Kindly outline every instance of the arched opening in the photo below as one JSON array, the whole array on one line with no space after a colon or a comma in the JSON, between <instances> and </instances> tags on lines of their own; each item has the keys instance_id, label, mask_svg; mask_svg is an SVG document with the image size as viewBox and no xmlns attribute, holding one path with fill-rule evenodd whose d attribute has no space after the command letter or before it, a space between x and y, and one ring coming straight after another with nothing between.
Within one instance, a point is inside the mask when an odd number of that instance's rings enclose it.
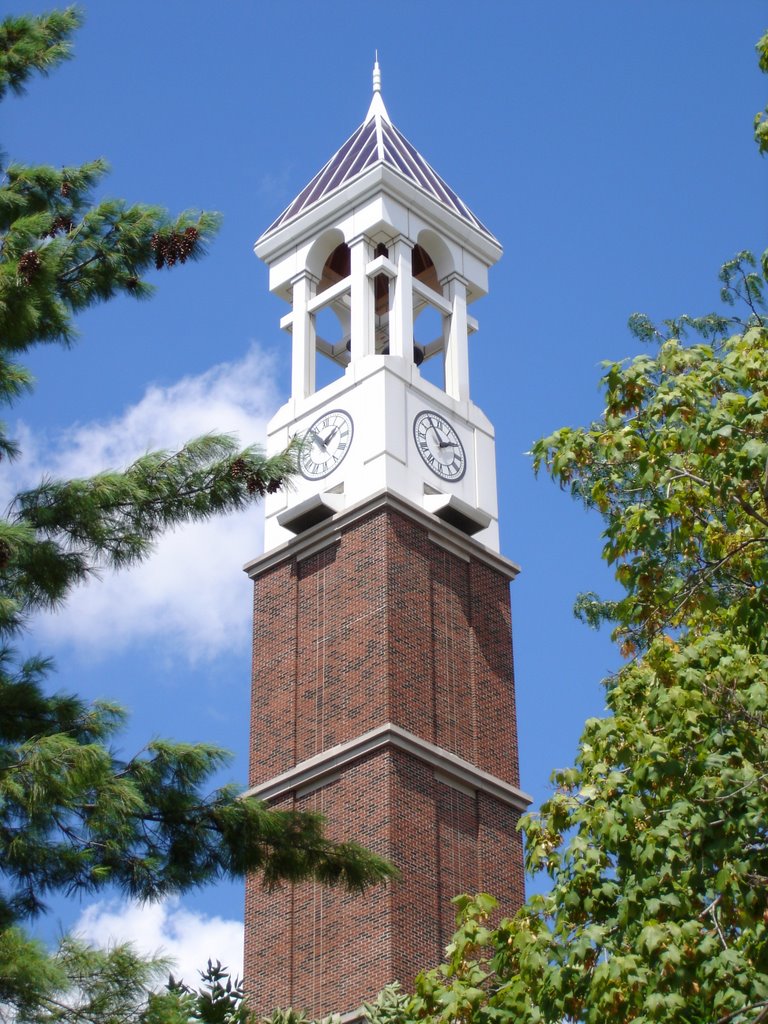
<instances>
[{"instance_id":1,"label":"arched opening","mask_svg":"<svg viewBox=\"0 0 768 1024\"><path fill-rule=\"evenodd\" d=\"M315 314L316 344L316 388L321 388L342 376L348 362L349 316L348 297L339 295ZM349 245L342 241L333 248L323 263L316 291L318 295L349 277L351 265Z\"/></svg>"},{"instance_id":2,"label":"arched opening","mask_svg":"<svg viewBox=\"0 0 768 1024\"><path fill-rule=\"evenodd\" d=\"M389 278L385 274L381 273L374 277L375 340L375 350L377 354L389 354L389 318L391 305L390 286ZM382 241L374 248L374 259L381 257L388 258L389 254L388 247Z\"/></svg>"},{"instance_id":3,"label":"arched opening","mask_svg":"<svg viewBox=\"0 0 768 1024\"><path fill-rule=\"evenodd\" d=\"M332 228L325 231L315 239L307 255L305 265L306 270L319 280L323 277L325 267L335 252L344 245L345 239L341 230L337 228Z\"/></svg>"},{"instance_id":4,"label":"arched opening","mask_svg":"<svg viewBox=\"0 0 768 1024\"><path fill-rule=\"evenodd\" d=\"M324 263L317 288L318 294L339 281L349 276L351 264L349 247L345 242L341 242L331 252Z\"/></svg>"},{"instance_id":5,"label":"arched opening","mask_svg":"<svg viewBox=\"0 0 768 1024\"><path fill-rule=\"evenodd\" d=\"M438 233L431 229L427 228L420 231L416 240L418 244L428 255L435 269L435 282L429 285L435 290L442 293L439 282L443 280L456 269L454 257L447 243Z\"/></svg>"},{"instance_id":6,"label":"arched opening","mask_svg":"<svg viewBox=\"0 0 768 1024\"><path fill-rule=\"evenodd\" d=\"M414 290L414 348L415 360L423 377L443 390L445 383L443 348L443 314L423 295ZM442 297L442 291L439 280L437 267L429 251L421 244L417 243L412 250L412 274L414 280Z\"/></svg>"},{"instance_id":7,"label":"arched opening","mask_svg":"<svg viewBox=\"0 0 768 1024\"><path fill-rule=\"evenodd\" d=\"M428 251L421 245L417 243L413 248L412 257L412 271L413 277L440 294L442 294L435 265Z\"/></svg>"}]
</instances>

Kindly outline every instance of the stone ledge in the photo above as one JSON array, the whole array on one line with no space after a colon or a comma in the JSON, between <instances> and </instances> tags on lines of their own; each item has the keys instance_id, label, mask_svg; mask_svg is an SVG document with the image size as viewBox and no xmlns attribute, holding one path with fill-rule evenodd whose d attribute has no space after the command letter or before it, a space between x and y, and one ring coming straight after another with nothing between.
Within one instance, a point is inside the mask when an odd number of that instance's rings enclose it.
<instances>
[{"instance_id":1,"label":"stone ledge","mask_svg":"<svg viewBox=\"0 0 768 1024\"><path fill-rule=\"evenodd\" d=\"M322 548L328 536L336 537L342 529L374 511L383 508L389 508L409 517L427 529L430 540L468 560L474 558L512 580L516 577L520 570L519 566L422 508L394 492L384 489L361 502L332 516L281 545L246 563L243 569L251 579L266 570L295 557L300 560L307 557L307 551L316 551Z\"/></svg>"},{"instance_id":2,"label":"stone ledge","mask_svg":"<svg viewBox=\"0 0 768 1024\"><path fill-rule=\"evenodd\" d=\"M383 748L390 747L408 752L434 768L443 781L450 779L488 795L521 811L525 811L532 801L531 797L516 787L473 765L469 762L391 723L386 723L352 740L329 749L302 762L282 774L248 789L242 796L252 796L266 801L276 799L298 789L306 787L348 764Z\"/></svg>"}]
</instances>

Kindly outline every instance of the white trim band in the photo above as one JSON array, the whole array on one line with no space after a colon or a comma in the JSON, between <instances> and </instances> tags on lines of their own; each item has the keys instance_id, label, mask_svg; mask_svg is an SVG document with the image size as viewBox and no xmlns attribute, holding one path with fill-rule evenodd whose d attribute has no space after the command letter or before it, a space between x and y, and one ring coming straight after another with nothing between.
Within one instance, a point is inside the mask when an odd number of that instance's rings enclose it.
<instances>
[{"instance_id":1,"label":"white trim band","mask_svg":"<svg viewBox=\"0 0 768 1024\"><path fill-rule=\"evenodd\" d=\"M532 801L530 796L509 783L473 765L469 762L391 723L387 723L363 734L350 741L338 745L308 759L276 777L246 790L244 797L257 797L262 800L272 800L298 789L309 786L322 778L338 771L342 767L387 746L408 752L434 768L446 781L450 779L488 795L521 811L525 811Z\"/></svg>"},{"instance_id":2,"label":"white trim band","mask_svg":"<svg viewBox=\"0 0 768 1024\"><path fill-rule=\"evenodd\" d=\"M325 546L326 537L337 535L342 529L379 508L390 508L411 518L428 530L430 540L465 559L476 558L512 581L521 570L518 565L447 523L434 514L416 505L406 498L387 489L383 489L301 533L282 544L245 564L244 570L251 579L264 571L294 557L300 560Z\"/></svg>"}]
</instances>

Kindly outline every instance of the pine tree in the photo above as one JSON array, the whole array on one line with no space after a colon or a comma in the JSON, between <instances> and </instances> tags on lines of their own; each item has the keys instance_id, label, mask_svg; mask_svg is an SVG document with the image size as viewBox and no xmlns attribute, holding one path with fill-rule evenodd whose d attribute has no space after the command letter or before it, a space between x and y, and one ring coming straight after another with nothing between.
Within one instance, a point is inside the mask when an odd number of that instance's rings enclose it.
<instances>
[{"instance_id":1,"label":"pine tree","mask_svg":"<svg viewBox=\"0 0 768 1024\"><path fill-rule=\"evenodd\" d=\"M266 885L309 878L358 890L391 874L390 866L356 845L329 842L319 816L271 810L255 800L241 800L231 786L204 797L206 782L228 757L215 746L154 741L138 756L120 761L112 751L112 741L124 720L124 711L109 703L89 705L75 695L47 692L48 658L19 659L13 645L32 612L58 606L97 566L124 567L147 557L154 541L168 527L244 507L284 484L294 469L294 450L267 459L256 446L240 449L230 437L209 435L190 442L181 451L148 453L126 469L79 480L49 480L17 497L0 525L0 1002L17 1010L34 1005L36 996L61 984L62 960L52 961L23 933L24 920L44 911L46 895L56 892L93 892L109 884L134 897L157 898L227 876L261 871ZM217 227L215 214L189 212L173 218L160 208L94 197L107 169L102 160L75 167L6 165L0 185L0 399L8 405L32 384L18 357L39 343L72 343L76 313L121 293L140 299L152 294L146 273L200 258ZM70 56L70 42L81 16L72 8L39 17L11 17L0 23L0 94L21 92L33 72L46 73ZM19 458L19 447L0 424L0 458Z\"/></svg>"}]
</instances>

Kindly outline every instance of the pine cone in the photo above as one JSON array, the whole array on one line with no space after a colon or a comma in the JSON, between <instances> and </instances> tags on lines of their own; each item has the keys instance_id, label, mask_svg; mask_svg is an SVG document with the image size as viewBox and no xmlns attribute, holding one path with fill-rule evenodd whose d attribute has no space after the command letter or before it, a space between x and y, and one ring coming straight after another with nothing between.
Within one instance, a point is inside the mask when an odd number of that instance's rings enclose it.
<instances>
[{"instance_id":1,"label":"pine cone","mask_svg":"<svg viewBox=\"0 0 768 1024\"><path fill-rule=\"evenodd\" d=\"M8 566L12 552L9 544L4 540L0 540L0 569L4 569Z\"/></svg>"},{"instance_id":2,"label":"pine cone","mask_svg":"<svg viewBox=\"0 0 768 1024\"><path fill-rule=\"evenodd\" d=\"M232 464L230 468L230 472L233 479L237 479L243 476L246 468L245 460L238 458Z\"/></svg>"},{"instance_id":3,"label":"pine cone","mask_svg":"<svg viewBox=\"0 0 768 1024\"><path fill-rule=\"evenodd\" d=\"M136 276L130 276L126 282L126 286L129 291L134 291L138 288L139 280Z\"/></svg>"},{"instance_id":4,"label":"pine cone","mask_svg":"<svg viewBox=\"0 0 768 1024\"><path fill-rule=\"evenodd\" d=\"M41 261L38 253L34 250L28 250L20 256L18 263L18 276L24 285L28 286L41 269Z\"/></svg>"},{"instance_id":5,"label":"pine cone","mask_svg":"<svg viewBox=\"0 0 768 1024\"><path fill-rule=\"evenodd\" d=\"M71 183L66 180L63 180L60 187L60 193L63 197L68 198L71 193L72 187Z\"/></svg>"},{"instance_id":6,"label":"pine cone","mask_svg":"<svg viewBox=\"0 0 768 1024\"><path fill-rule=\"evenodd\" d=\"M172 267L176 262L185 263L188 257L192 254L199 237L199 230L191 225L182 232L172 232L166 235L156 233L152 236L151 245L155 253L155 268L160 269L164 266Z\"/></svg>"},{"instance_id":7,"label":"pine cone","mask_svg":"<svg viewBox=\"0 0 768 1024\"><path fill-rule=\"evenodd\" d=\"M179 256L180 262L184 263L192 253L199 237L199 232L195 227L191 226L186 228L183 234L177 236L178 240Z\"/></svg>"},{"instance_id":8,"label":"pine cone","mask_svg":"<svg viewBox=\"0 0 768 1024\"><path fill-rule=\"evenodd\" d=\"M60 231L69 234L73 229L74 225L72 219L64 215L58 215L52 222L46 236L53 238Z\"/></svg>"}]
</instances>

